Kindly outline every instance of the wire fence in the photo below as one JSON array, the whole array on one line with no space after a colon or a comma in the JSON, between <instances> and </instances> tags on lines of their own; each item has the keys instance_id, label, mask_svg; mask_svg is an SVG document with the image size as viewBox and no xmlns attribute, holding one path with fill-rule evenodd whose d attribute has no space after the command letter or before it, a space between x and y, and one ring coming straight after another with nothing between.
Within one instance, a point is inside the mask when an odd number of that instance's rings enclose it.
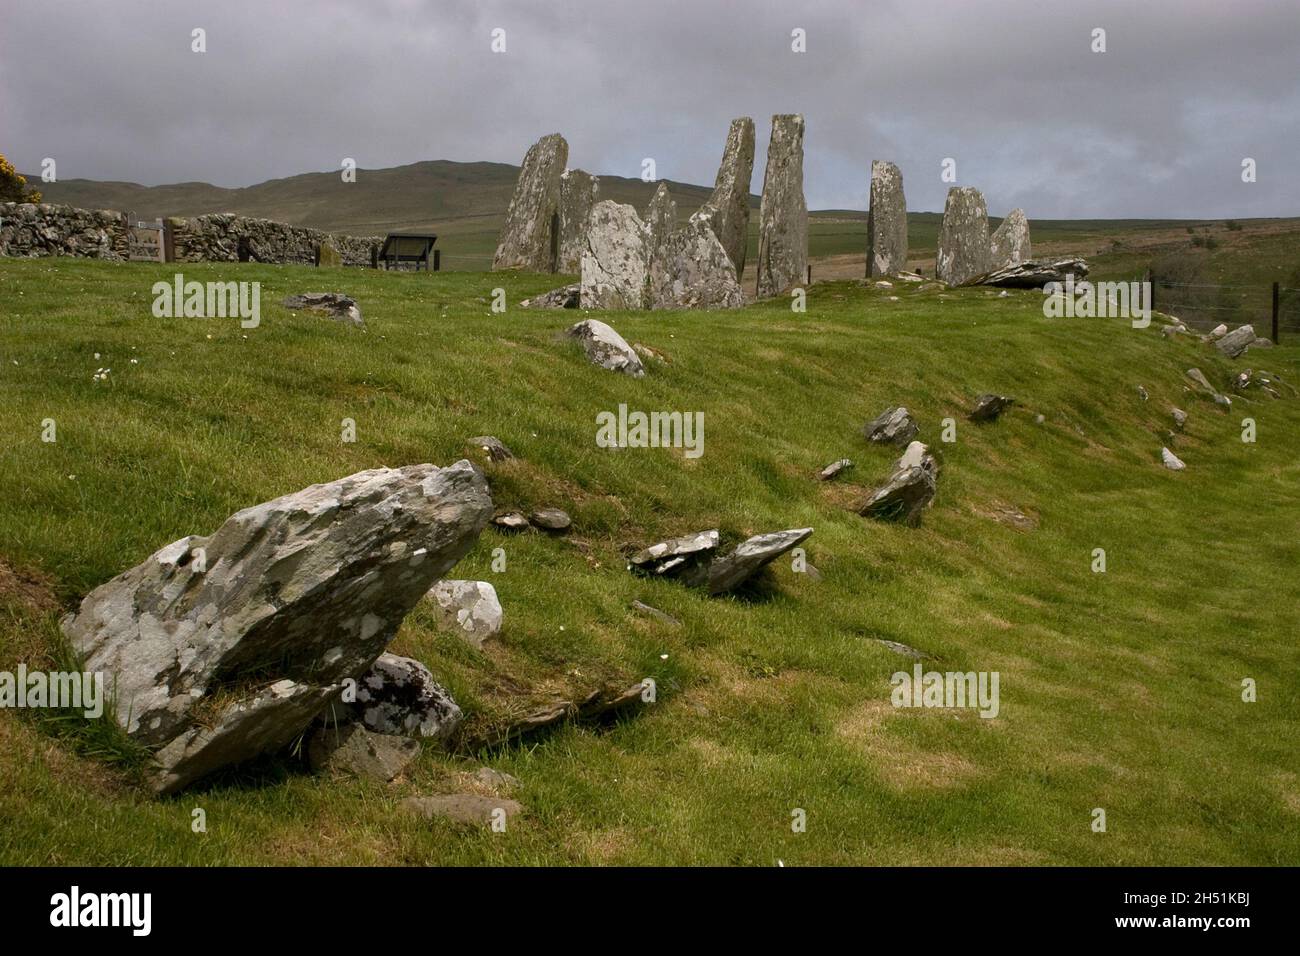
<instances>
[{"instance_id":1,"label":"wire fence","mask_svg":"<svg viewBox=\"0 0 1300 956\"><path fill-rule=\"evenodd\" d=\"M1149 277L1152 287L1153 308L1178 317L1191 327L1208 331L1223 323L1231 329L1243 324L1251 324L1258 335L1279 340L1284 334L1300 339L1300 289L1278 283L1254 285L1182 280L1153 273Z\"/></svg>"}]
</instances>

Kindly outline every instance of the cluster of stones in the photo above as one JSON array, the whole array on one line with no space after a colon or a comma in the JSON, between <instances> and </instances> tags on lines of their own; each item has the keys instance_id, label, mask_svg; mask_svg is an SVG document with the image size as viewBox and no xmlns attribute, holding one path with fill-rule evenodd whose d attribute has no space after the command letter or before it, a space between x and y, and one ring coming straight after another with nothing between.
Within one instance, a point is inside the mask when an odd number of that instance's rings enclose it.
<instances>
[{"instance_id":1,"label":"cluster of stones","mask_svg":"<svg viewBox=\"0 0 1300 956\"><path fill-rule=\"evenodd\" d=\"M268 263L313 265L337 258L339 265L371 266L373 252L383 238L333 235L317 230L268 220L223 213L187 218L169 218L165 221L172 235L173 262L232 262L246 260ZM129 228L125 214L111 210L88 210L60 204L6 204L0 205L0 254L17 257L71 256L121 261L128 258Z\"/></svg>"}]
</instances>

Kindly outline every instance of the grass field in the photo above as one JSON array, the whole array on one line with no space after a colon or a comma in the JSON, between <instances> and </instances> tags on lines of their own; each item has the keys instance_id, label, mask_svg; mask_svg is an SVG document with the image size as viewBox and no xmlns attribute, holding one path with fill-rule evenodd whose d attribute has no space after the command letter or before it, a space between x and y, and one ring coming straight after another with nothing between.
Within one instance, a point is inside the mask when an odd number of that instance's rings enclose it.
<instances>
[{"instance_id":1,"label":"grass field","mask_svg":"<svg viewBox=\"0 0 1300 956\"><path fill-rule=\"evenodd\" d=\"M0 670L56 657L56 619L88 590L186 533L208 534L234 510L372 466L451 462L472 454L467 437L494 433L520 460L487 468L497 508L561 506L575 517L569 537L484 535L454 574L491 580L505 605L505 630L481 652L438 630L423 608L407 619L392 649L424 660L465 709L470 729L491 730L540 702L652 676L659 701L608 727L570 725L518 745L475 753L424 752L406 777L389 786L313 775L290 755L229 772L172 799L148 798L105 735L0 710L0 864L1178 864L1300 865L1300 650L1300 398L1237 397L1229 414L1184 390L1184 370L1196 365L1225 390L1234 369L1262 366L1300 385L1300 349L1292 343L1231 364L1210 347L1113 320L1045 320L1041 293L875 291L848 281L815 284L803 315L780 299L728 313L602 315L627 338L663 352L641 381L602 371L557 336L575 314L518 311L515 302L557 284L554 276L453 273L418 275L247 265L185 265L186 278L261 281L262 326L246 331L234 320L153 318L150 286L176 267L65 260L0 261L0 418L6 438L0 475L0 558L21 574L0 590ZM812 525L807 554L821 581L779 562L756 589L723 600L626 573L626 550L676 534L718 526L726 537ZM861 424L895 403L910 407L942 461L937 497L919 529L876 523L852 512L897 453L865 445ZM518 776L525 813L503 833L408 818L395 806L400 797L470 788L467 775L486 764ZM890 675L913 664L878 641L899 641L924 651L927 669L1000 672L1000 714L892 708ZM705 453L595 447L596 415L619 406L705 412ZM366 332L279 308L283 295L334 286L360 300ZM962 414L986 390L1012 395L1019 403L993 425L969 425ZM1174 404L1191 416L1173 447L1188 469L1170 473L1159 461ZM845 455L857 463L844 482L813 481L820 466ZM677 627L629 611L637 598L681 619ZM495 286L507 289L509 312L489 311ZM956 442L939 442L943 418L958 419ZM356 420L357 442L340 443L341 419ZM1003 522L1007 508L1029 516L1031 530ZM1240 440L1245 416L1257 421L1258 441ZM191 832L193 809L206 810L207 833ZM1258 701L1242 702L1243 678L1257 682ZM794 809L807 811L807 832L791 832ZM56 420L57 443L41 441L43 420ZM495 547L507 550L507 570L491 571ZM1092 831L1094 808L1106 810L1106 833ZM1095 548L1106 550L1106 573L1093 573Z\"/></svg>"}]
</instances>

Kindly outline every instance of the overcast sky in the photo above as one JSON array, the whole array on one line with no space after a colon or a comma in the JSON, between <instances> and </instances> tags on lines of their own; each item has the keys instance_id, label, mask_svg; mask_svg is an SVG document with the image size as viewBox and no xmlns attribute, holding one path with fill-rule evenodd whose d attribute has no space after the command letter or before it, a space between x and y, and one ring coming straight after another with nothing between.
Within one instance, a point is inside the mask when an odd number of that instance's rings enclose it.
<instances>
[{"instance_id":1,"label":"overcast sky","mask_svg":"<svg viewBox=\"0 0 1300 956\"><path fill-rule=\"evenodd\" d=\"M753 188L760 191L771 113L802 112L806 120L805 190L810 208L865 208L872 158L889 159L901 166L910 209L940 211L948 184L939 178L944 158L956 159L957 184L981 187L995 216L1021 205L1031 218L1120 217L1207 218L1300 215L1300 3L1295 0L1028 0L812 0L503 0L1 0L0 5L0 149L23 171L38 171L43 157L55 157L59 178L117 179L150 184L200 180L233 187L303 172L335 169L350 156L364 169L437 159L519 162L530 142L558 130L570 143L570 165L605 174L640 176L643 157L654 157L659 177L712 185L730 118L751 115L759 129ZM207 53L191 52L191 30L205 29ZM1243 184L1241 163L1254 158L1258 181ZM1094 27L1105 29L1106 53L1092 53ZM794 29L806 32L806 53L791 51ZM490 50L495 28L505 30L505 53Z\"/></svg>"}]
</instances>

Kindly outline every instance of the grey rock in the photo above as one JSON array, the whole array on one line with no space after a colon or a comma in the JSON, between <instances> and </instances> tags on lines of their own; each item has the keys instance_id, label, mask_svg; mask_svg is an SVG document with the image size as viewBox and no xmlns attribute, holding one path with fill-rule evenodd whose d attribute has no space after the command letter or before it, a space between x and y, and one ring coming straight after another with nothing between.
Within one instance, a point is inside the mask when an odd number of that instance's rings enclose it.
<instances>
[{"instance_id":1,"label":"grey rock","mask_svg":"<svg viewBox=\"0 0 1300 956\"><path fill-rule=\"evenodd\" d=\"M1017 208L1012 210L993 233L991 239L991 257L990 268L1001 269L1014 266L1032 259L1029 225L1023 209Z\"/></svg>"},{"instance_id":2,"label":"grey rock","mask_svg":"<svg viewBox=\"0 0 1300 956\"><path fill-rule=\"evenodd\" d=\"M690 585L702 584L708 580L708 570L719 543L719 532L714 529L695 534L682 536L657 543L633 555L629 560L629 568L635 572L647 576L679 579Z\"/></svg>"},{"instance_id":3,"label":"grey rock","mask_svg":"<svg viewBox=\"0 0 1300 956\"><path fill-rule=\"evenodd\" d=\"M638 600L634 600L631 605L631 608L662 623L673 625L680 625L681 621L665 612Z\"/></svg>"},{"instance_id":4,"label":"grey rock","mask_svg":"<svg viewBox=\"0 0 1300 956\"><path fill-rule=\"evenodd\" d=\"M561 175L559 197L559 217L560 233L557 271L574 275L580 271L582 254L586 244L586 235L591 209L599 199L599 179L580 169L566 169Z\"/></svg>"},{"instance_id":5,"label":"grey rock","mask_svg":"<svg viewBox=\"0 0 1300 956\"><path fill-rule=\"evenodd\" d=\"M1007 288L1042 288L1049 283L1064 283L1072 274L1077 282L1086 277L1089 271L1089 266L1084 258L1070 257L1051 260L1026 260L1013 265L995 268L972 277L963 284L974 286L979 285Z\"/></svg>"},{"instance_id":6,"label":"grey rock","mask_svg":"<svg viewBox=\"0 0 1300 956\"><path fill-rule=\"evenodd\" d=\"M996 420L1004 410L1015 403L1014 398L987 393L978 397L975 408L968 415L969 420L975 422L990 422Z\"/></svg>"},{"instance_id":7,"label":"grey rock","mask_svg":"<svg viewBox=\"0 0 1300 956\"><path fill-rule=\"evenodd\" d=\"M1243 354L1257 338L1255 331L1251 325L1242 325L1218 339L1215 344L1218 349L1230 358L1236 358Z\"/></svg>"},{"instance_id":8,"label":"grey rock","mask_svg":"<svg viewBox=\"0 0 1300 956\"><path fill-rule=\"evenodd\" d=\"M760 210L757 293L761 299L783 294L806 280L808 228L806 203L803 188L803 158L804 118L798 114L778 114L773 116Z\"/></svg>"},{"instance_id":9,"label":"grey rock","mask_svg":"<svg viewBox=\"0 0 1300 956\"><path fill-rule=\"evenodd\" d=\"M868 441L878 443L887 443L904 446L920 431L906 407L896 407L887 410L864 427L864 435Z\"/></svg>"},{"instance_id":10,"label":"grey rock","mask_svg":"<svg viewBox=\"0 0 1300 956\"><path fill-rule=\"evenodd\" d=\"M643 220L645 226L649 250L648 259L652 270L658 256L662 255L665 246L677 227L677 206L670 193L666 182L659 182L655 193L647 207Z\"/></svg>"},{"instance_id":11,"label":"grey rock","mask_svg":"<svg viewBox=\"0 0 1300 956\"><path fill-rule=\"evenodd\" d=\"M714 191L696 215L709 225L730 259L736 279L743 275L746 257L748 225L750 214L750 194L755 148L755 129L753 119L741 116L731 122L722 160L715 181Z\"/></svg>"},{"instance_id":12,"label":"grey rock","mask_svg":"<svg viewBox=\"0 0 1300 956\"><path fill-rule=\"evenodd\" d=\"M346 322L358 327L364 326L362 315L355 299L339 293L311 292L285 298L282 302L283 307L292 310L305 310L320 313L330 318Z\"/></svg>"},{"instance_id":13,"label":"grey rock","mask_svg":"<svg viewBox=\"0 0 1300 956\"><path fill-rule=\"evenodd\" d=\"M1212 398L1216 404L1226 408L1231 405L1231 399L1217 391L1198 368L1187 369L1186 375L1194 384L1198 390Z\"/></svg>"},{"instance_id":14,"label":"grey rock","mask_svg":"<svg viewBox=\"0 0 1300 956\"><path fill-rule=\"evenodd\" d=\"M532 525L545 530L560 532L568 530L572 524L572 519L564 510L551 508L553 509L540 509L531 513L529 518Z\"/></svg>"},{"instance_id":15,"label":"grey rock","mask_svg":"<svg viewBox=\"0 0 1300 956\"><path fill-rule=\"evenodd\" d=\"M1178 471L1185 469L1185 463L1170 451L1168 447L1163 447L1161 451L1162 462L1167 469Z\"/></svg>"},{"instance_id":16,"label":"grey rock","mask_svg":"<svg viewBox=\"0 0 1300 956\"><path fill-rule=\"evenodd\" d=\"M494 462L500 462L514 459L515 455L506 445L494 436L483 435L470 438L469 443L483 450L490 460Z\"/></svg>"},{"instance_id":17,"label":"grey rock","mask_svg":"<svg viewBox=\"0 0 1300 956\"><path fill-rule=\"evenodd\" d=\"M934 470L920 465L894 472L887 481L873 492L858 510L859 514L880 520L901 522L911 526L920 525L922 512L932 501L936 492L936 481Z\"/></svg>"},{"instance_id":18,"label":"grey rock","mask_svg":"<svg viewBox=\"0 0 1300 956\"><path fill-rule=\"evenodd\" d=\"M516 510L499 514L493 517L492 522L494 526L506 531L522 531L529 528L530 524L526 516Z\"/></svg>"},{"instance_id":19,"label":"grey rock","mask_svg":"<svg viewBox=\"0 0 1300 956\"><path fill-rule=\"evenodd\" d=\"M745 304L744 296L727 253L707 222L696 216L669 237L651 258L649 281L649 302L652 309L739 308Z\"/></svg>"},{"instance_id":20,"label":"grey rock","mask_svg":"<svg viewBox=\"0 0 1300 956\"><path fill-rule=\"evenodd\" d=\"M853 462L849 459L845 458L830 463L818 473L818 480L824 481L832 480L848 469L853 467Z\"/></svg>"},{"instance_id":21,"label":"grey rock","mask_svg":"<svg viewBox=\"0 0 1300 956\"><path fill-rule=\"evenodd\" d=\"M592 363L608 370L621 372L635 378L644 377L645 370L640 358L632 347L609 325L594 319L589 319L578 323L569 328L565 334L580 341L587 357Z\"/></svg>"},{"instance_id":22,"label":"grey rock","mask_svg":"<svg viewBox=\"0 0 1300 956\"><path fill-rule=\"evenodd\" d=\"M868 221L867 278L900 273L906 268L908 251L907 214L901 171L893 163L876 160L872 162Z\"/></svg>"},{"instance_id":23,"label":"grey rock","mask_svg":"<svg viewBox=\"0 0 1300 956\"><path fill-rule=\"evenodd\" d=\"M436 682L428 668L418 661L389 653L381 654L356 684L355 702L348 702L345 697L334 704L332 713L344 719L349 715L374 733L428 739L446 744L462 723L462 712L447 690Z\"/></svg>"},{"instance_id":24,"label":"grey rock","mask_svg":"<svg viewBox=\"0 0 1300 956\"><path fill-rule=\"evenodd\" d=\"M770 562L800 544L813 533L813 528L799 528L753 536L743 542L727 555L712 561L708 575L708 589L711 594L716 595L732 590L754 575Z\"/></svg>"},{"instance_id":25,"label":"grey rock","mask_svg":"<svg viewBox=\"0 0 1300 956\"><path fill-rule=\"evenodd\" d=\"M523 812L523 806L516 801L505 797L489 797L477 794L460 793L429 796L414 796L403 799L399 805L403 810L427 819L440 818L463 824L489 825L493 823L501 810L506 822Z\"/></svg>"},{"instance_id":26,"label":"grey rock","mask_svg":"<svg viewBox=\"0 0 1300 956\"><path fill-rule=\"evenodd\" d=\"M1174 420L1176 426L1180 431L1184 428L1188 417L1186 412L1176 407L1171 409L1171 414Z\"/></svg>"},{"instance_id":27,"label":"grey rock","mask_svg":"<svg viewBox=\"0 0 1300 956\"><path fill-rule=\"evenodd\" d=\"M938 240L937 267L937 278L951 285L959 285L990 270L990 239L985 199L976 188L954 186L949 189Z\"/></svg>"},{"instance_id":28,"label":"grey rock","mask_svg":"<svg viewBox=\"0 0 1300 956\"><path fill-rule=\"evenodd\" d=\"M313 769L339 773L348 773L362 778L388 782L397 777L420 753L420 743L416 739L374 733L359 724L353 723L339 726L320 726L313 731L307 745L308 762Z\"/></svg>"},{"instance_id":29,"label":"grey rock","mask_svg":"<svg viewBox=\"0 0 1300 956\"><path fill-rule=\"evenodd\" d=\"M937 477L938 471L938 463L925 443L918 441L911 441L894 465L895 472L916 467L924 467Z\"/></svg>"},{"instance_id":30,"label":"grey rock","mask_svg":"<svg viewBox=\"0 0 1300 956\"><path fill-rule=\"evenodd\" d=\"M1208 333L1206 337L1207 341L1213 342L1222 338L1227 334L1229 330L1226 324L1221 323Z\"/></svg>"},{"instance_id":31,"label":"grey rock","mask_svg":"<svg viewBox=\"0 0 1300 956\"><path fill-rule=\"evenodd\" d=\"M90 593L63 623L63 631L90 671L103 671L114 694L115 717L133 739L157 749L156 789L171 793L216 768L274 750L296 737L349 679L364 675L428 587L467 553L492 513L485 477L466 460L446 468L423 465L365 471L245 509L229 517L212 536L182 538ZM243 676L257 674L256 685Z\"/></svg>"},{"instance_id":32,"label":"grey rock","mask_svg":"<svg viewBox=\"0 0 1300 956\"><path fill-rule=\"evenodd\" d=\"M444 628L457 634L474 647L481 648L486 640L500 632L503 621L503 610L493 585L484 581L462 580L443 580L436 583L429 591L427 595L438 614Z\"/></svg>"},{"instance_id":33,"label":"grey rock","mask_svg":"<svg viewBox=\"0 0 1300 956\"><path fill-rule=\"evenodd\" d=\"M559 260L559 215L561 180L568 160L568 144L560 134L554 133L543 137L530 148L525 156L494 257L493 269L521 269L535 272L552 273L557 271Z\"/></svg>"},{"instance_id":34,"label":"grey rock","mask_svg":"<svg viewBox=\"0 0 1300 956\"><path fill-rule=\"evenodd\" d=\"M581 305L583 309L639 310L646 307L650 248L649 231L632 206L604 199L593 206L588 224L586 242L581 261Z\"/></svg>"},{"instance_id":35,"label":"grey rock","mask_svg":"<svg viewBox=\"0 0 1300 956\"><path fill-rule=\"evenodd\" d=\"M1251 384L1253 373L1251 369L1245 369L1233 379L1233 389L1238 392L1246 390Z\"/></svg>"},{"instance_id":36,"label":"grey rock","mask_svg":"<svg viewBox=\"0 0 1300 956\"><path fill-rule=\"evenodd\" d=\"M318 249L317 262L318 267L325 268L334 268L343 266L342 256L333 238L326 238L321 241Z\"/></svg>"},{"instance_id":37,"label":"grey rock","mask_svg":"<svg viewBox=\"0 0 1300 956\"><path fill-rule=\"evenodd\" d=\"M1274 347L1274 343L1271 339L1264 337L1257 337L1249 342L1246 347L1246 351L1257 349L1266 349Z\"/></svg>"},{"instance_id":38,"label":"grey rock","mask_svg":"<svg viewBox=\"0 0 1300 956\"><path fill-rule=\"evenodd\" d=\"M575 309L580 307L581 283L573 283L521 301L519 307L531 309ZM566 269L562 271L578 271Z\"/></svg>"},{"instance_id":39,"label":"grey rock","mask_svg":"<svg viewBox=\"0 0 1300 956\"><path fill-rule=\"evenodd\" d=\"M898 654L909 657L915 660L922 660L925 656L922 652L908 645L895 641L886 639L876 638L874 640L886 648Z\"/></svg>"},{"instance_id":40,"label":"grey rock","mask_svg":"<svg viewBox=\"0 0 1300 956\"><path fill-rule=\"evenodd\" d=\"M473 779L482 785L498 791L510 792L520 786L520 780L509 773L485 766L481 768L473 774Z\"/></svg>"}]
</instances>

